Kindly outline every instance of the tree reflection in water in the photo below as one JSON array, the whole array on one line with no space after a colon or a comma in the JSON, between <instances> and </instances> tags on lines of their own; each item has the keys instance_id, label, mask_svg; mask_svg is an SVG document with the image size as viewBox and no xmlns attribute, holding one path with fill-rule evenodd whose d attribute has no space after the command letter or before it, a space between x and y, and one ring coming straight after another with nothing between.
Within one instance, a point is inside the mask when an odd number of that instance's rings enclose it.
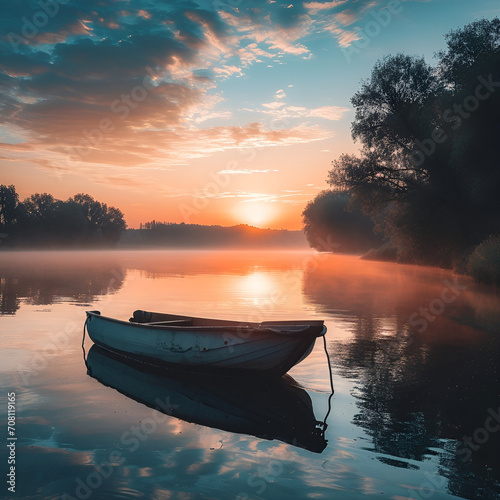
<instances>
[{"instance_id":1,"label":"tree reflection in water","mask_svg":"<svg viewBox=\"0 0 500 500\"><path fill-rule=\"evenodd\" d=\"M21 303L36 305L47 305L64 301L72 301L82 305L91 302L98 296L113 293L120 289L124 281L125 271L110 254L103 252L4 252L0 264L0 315L13 315L19 310Z\"/></svg>"},{"instance_id":2,"label":"tree reflection in water","mask_svg":"<svg viewBox=\"0 0 500 500\"><path fill-rule=\"evenodd\" d=\"M355 381L355 396L358 412L353 422L362 428L370 440L365 449L395 458L377 457L381 461L400 467L419 468L418 463L437 455L441 468L440 474L449 478L448 488L452 494L467 498L496 498L500 489L500 432L490 433L487 440L471 452L465 451L464 436L473 436L477 429L484 428L489 408L497 414L500 403L500 337L488 327L498 319L498 300L488 311L482 298L484 291L474 289L474 285L467 281L467 289L427 324L412 322L410 318L433 300L440 297L446 275L444 271L381 263L359 262L355 269L326 260L304 275L304 295L335 318L344 334L331 334L329 348L332 361L339 373Z\"/></svg>"}]
</instances>

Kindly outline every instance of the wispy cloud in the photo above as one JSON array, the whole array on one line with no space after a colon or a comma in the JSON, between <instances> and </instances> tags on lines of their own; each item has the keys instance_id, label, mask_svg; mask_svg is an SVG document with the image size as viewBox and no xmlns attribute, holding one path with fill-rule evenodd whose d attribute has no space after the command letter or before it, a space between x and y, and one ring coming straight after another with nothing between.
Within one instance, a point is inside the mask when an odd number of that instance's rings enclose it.
<instances>
[{"instance_id":1,"label":"wispy cloud","mask_svg":"<svg viewBox=\"0 0 500 500\"><path fill-rule=\"evenodd\" d=\"M284 106L287 103L274 101L274 102L267 103L263 103L262 106L269 109L277 109Z\"/></svg>"},{"instance_id":2,"label":"wispy cloud","mask_svg":"<svg viewBox=\"0 0 500 500\"><path fill-rule=\"evenodd\" d=\"M286 94L283 89L279 89L275 94L275 98L278 99L282 99L286 98Z\"/></svg>"},{"instance_id":3,"label":"wispy cloud","mask_svg":"<svg viewBox=\"0 0 500 500\"><path fill-rule=\"evenodd\" d=\"M333 9L349 1L347 0L332 0L334 1L322 2L316 2L318 1L310 2L305 2L304 5L305 8L310 11L311 14L316 14L322 11L327 10Z\"/></svg>"},{"instance_id":4,"label":"wispy cloud","mask_svg":"<svg viewBox=\"0 0 500 500\"><path fill-rule=\"evenodd\" d=\"M215 67L213 71L218 75L228 77L234 75L241 76L242 74L242 68L232 65L233 66L224 65L221 67Z\"/></svg>"},{"instance_id":5,"label":"wispy cloud","mask_svg":"<svg viewBox=\"0 0 500 500\"><path fill-rule=\"evenodd\" d=\"M323 106L316 108L309 108L302 106L287 105L286 103L280 102L275 102L271 103L265 103L261 105L266 109L254 110L257 112L271 115L276 119L281 120L284 122L294 119L309 118L319 118L332 121L340 120L346 113L350 111L349 108L338 106Z\"/></svg>"},{"instance_id":6,"label":"wispy cloud","mask_svg":"<svg viewBox=\"0 0 500 500\"><path fill-rule=\"evenodd\" d=\"M256 173L264 173L277 172L280 170L274 169L266 169L262 170L256 169L223 169L225 170L218 171L217 174L221 174L242 175L248 175Z\"/></svg>"},{"instance_id":7,"label":"wispy cloud","mask_svg":"<svg viewBox=\"0 0 500 500\"><path fill-rule=\"evenodd\" d=\"M299 40L309 34L313 22L309 16L304 12L297 13L294 17L290 15L288 21L280 23L276 17L273 18L270 14L265 14L257 9L251 9L250 11L242 15L239 11L238 14L225 12L221 12L222 18L239 33L240 38L252 40L254 44L247 45L247 51L250 53L256 50L255 55L262 56L262 49L258 45L265 45L264 53L268 54L271 53L275 56L281 53L293 55L302 55L310 52L308 48L303 44ZM287 9L291 13L292 9Z\"/></svg>"}]
</instances>

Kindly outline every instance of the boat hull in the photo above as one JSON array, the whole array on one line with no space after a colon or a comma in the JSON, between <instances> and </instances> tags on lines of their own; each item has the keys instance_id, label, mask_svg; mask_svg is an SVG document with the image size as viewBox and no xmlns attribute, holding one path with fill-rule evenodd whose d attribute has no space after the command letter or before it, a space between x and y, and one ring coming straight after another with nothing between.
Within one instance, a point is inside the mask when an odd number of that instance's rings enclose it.
<instances>
[{"instance_id":1,"label":"boat hull","mask_svg":"<svg viewBox=\"0 0 500 500\"><path fill-rule=\"evenodd\" d=\"M88 311L86 325L89 336L95 344L106 349L126 355L151 364L186 370L225 373L247 373L276 376L282 376L292 367L304 359L313 349L316 337L324 335L326 327L319 329L317 324L312 327L302 325L294 329L285 325L274 325L270 327L246 323L216 326L155 326L118 320L102 316L98 311Z\"/></svg>"}]
</instances>

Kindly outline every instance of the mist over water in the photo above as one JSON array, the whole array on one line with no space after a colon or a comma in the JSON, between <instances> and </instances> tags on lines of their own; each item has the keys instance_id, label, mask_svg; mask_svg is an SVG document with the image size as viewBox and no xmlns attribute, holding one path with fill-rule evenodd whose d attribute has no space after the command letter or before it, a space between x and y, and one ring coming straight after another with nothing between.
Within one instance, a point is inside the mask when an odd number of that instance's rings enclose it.
<instances>
[{"instance_id":1,"label":"mist over water","mask_svg":"<svg viewBox=\"0 0 500 500\"><path fill-rule=\"evenodd\" d=\"M17 392L18 479L16 495L22 498L61 498L64 493L77 497L77 488L85 483L95 498L307 498L357 498L372 495L396 498L496 498L500 495L499 432L485 431L485 420L499 412L500 306L495 290L476 285L469 279L440 269L363 261L358 258L297 251L158 251L4 252L0 254L2 413L7 392ZM88 375L81 346L84 310L100 310L104 315L126 320L135 309L247 321L282 319L324 319L328 329L326 341L332 365L335 390L328 416L324 450L310 430L327 415L330 390L329 373L322 342L318 341L312 354L288 373L293 378L265 388L250 381L241 387L148 373L94 350L88 338L85 345L92 376ZM108 477L90 475L118 449L123 462L112 465ZM148 404L158 395L169 397L176 410L156 414ZM252 423L229 428L223 416L237 412ZM150 431L133 441L131 431L148 421ZM269 413L273 400L280 401L287 414ZM298 437L289 422L306 431Z\"/></svg>"}]
</instances>

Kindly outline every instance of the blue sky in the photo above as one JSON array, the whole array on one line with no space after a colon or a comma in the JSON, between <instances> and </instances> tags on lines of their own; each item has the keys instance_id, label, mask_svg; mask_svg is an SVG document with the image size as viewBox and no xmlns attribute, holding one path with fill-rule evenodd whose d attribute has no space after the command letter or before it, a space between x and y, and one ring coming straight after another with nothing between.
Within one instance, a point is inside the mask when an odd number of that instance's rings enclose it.
<instances>
[{"instance_id":1,"label":"blue sky","mask_svg":"<svg viewBox=\"0 0 500 500\"><path fill-rule=\"evenodd\" d=\"M445 47L444 34L482 17L493 18L500 12L497 0L468 1L464 0L349 0L286 2L270 0L124 1L72 0L41 2L25 0L1 2L0 37L0 183L15 184L22 198L34 192L47 191L62 199L82 191L122 208L131 227L150 219L230 225L240 223L300 229L300 215L306 203L324 188L330 162L343 152L354 153L358 147L349 137L353 112L350 99L378 59L398 52L425 56L428 62L435 63L434 53Z\"/></svg>"}]
</instances>

